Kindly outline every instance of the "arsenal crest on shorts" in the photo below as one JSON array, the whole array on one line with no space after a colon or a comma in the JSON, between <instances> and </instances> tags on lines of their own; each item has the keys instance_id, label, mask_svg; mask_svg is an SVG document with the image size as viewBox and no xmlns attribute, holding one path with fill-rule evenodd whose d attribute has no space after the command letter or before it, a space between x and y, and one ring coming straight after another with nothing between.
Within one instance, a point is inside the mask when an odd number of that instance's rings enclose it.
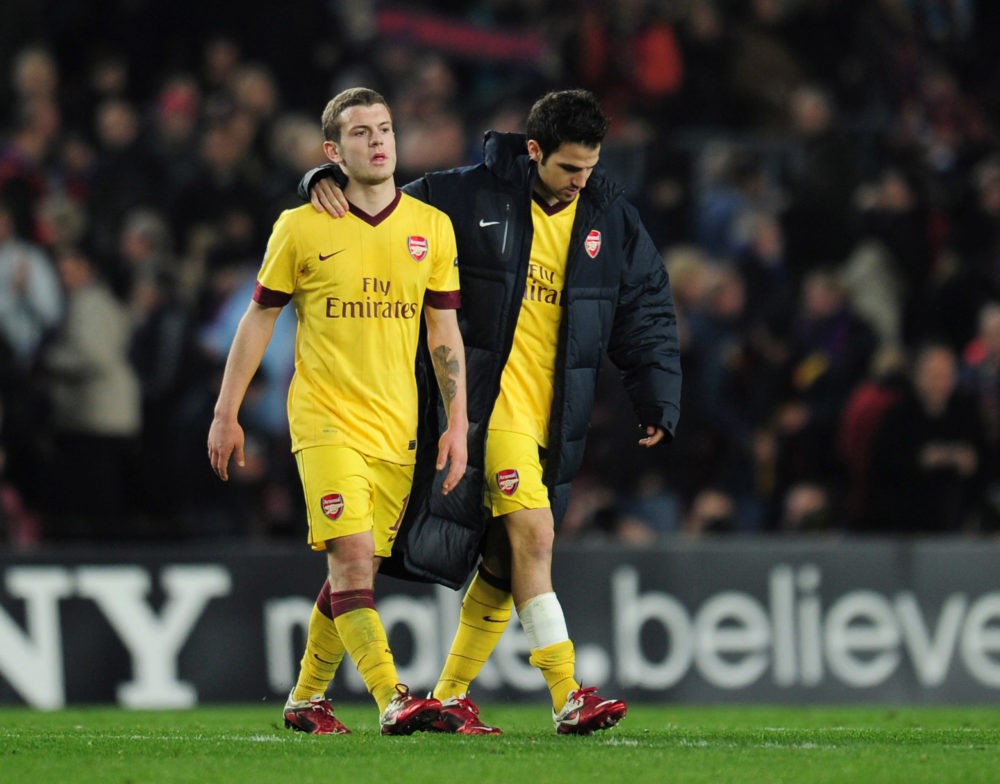
<instances>
[{"instance_id":1,"label":"arsenal crest on shorts","mask_svg":"<svg viewBox=\"0 0 1000 784\"><path fill-rule=\"evenodd\" d=\"M344 508L344 501L341 493L333 493L323 496L320 500L321 508L325 516L332 520L338 519L341 515Z\"/></svg>"},{"instance_id":2,"label":"arsenal crest on shorts","mask_svg":"<svg viewBox=\"0 0 1000 784\"><path fill-rule=\"evenodd\" d=\"M498 472L496 476L498 487L505 495L512 496L517 489L519 484L519 476L516 469L506 469Z\"/></svg>"},{"instance_id":3,"label":"arsenal crest on shorts","mask_svg":"<svg viewBox=\"0 0 1000 784\"><path fill-rule=\"evenodd\" d=\"M409 253L414 260L418 262L422 261L426 257L428 250L428 243L425 237L415 235L411 235L407 239Z\"/></svg>"},{"instance_id":4,"label":"arsenal crest on shorts","mask_svg":"<svg viewBox=\"0 0 1000 784\"><path fill-rule=\"evenodd\" d=\"M593 260L597 256L600 250L602 241L600 231L596 230L591 230L585 239L584 246L586 252Z\"/></svg>"}]
</instances>

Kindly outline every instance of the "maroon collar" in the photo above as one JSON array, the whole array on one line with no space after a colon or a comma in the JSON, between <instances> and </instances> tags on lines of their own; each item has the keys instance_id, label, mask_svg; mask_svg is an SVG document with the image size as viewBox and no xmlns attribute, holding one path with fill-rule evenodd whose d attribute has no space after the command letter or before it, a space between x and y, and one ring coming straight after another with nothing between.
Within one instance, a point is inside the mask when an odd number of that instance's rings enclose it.
<instances>
[{"instance_id":1,"label":"maroon collar","mask_svg":"<svg viewBox=\"0 0 1000 784\"><path fill-rule=\"evenodd\" d=\"M397 187L394 199L383 209L376 215L370 215L349 201L349 211L360 219L373 226L377 226L391 214L401 200L402 192Z\"/></svg>"},{"instance_id":2,"label":"maroon collar","mask_svg":"<svg viewBox=\"0 0 1000 784\"><path fill-rule=\"evenodd\" d=\"M551 216L556 214L567 208L567 207L574 202L564 202L558 201L552 205L547 204L538 194L533 192L532 197L535 203L539 205L547 215Z\"/></svg>"}]
</instances>

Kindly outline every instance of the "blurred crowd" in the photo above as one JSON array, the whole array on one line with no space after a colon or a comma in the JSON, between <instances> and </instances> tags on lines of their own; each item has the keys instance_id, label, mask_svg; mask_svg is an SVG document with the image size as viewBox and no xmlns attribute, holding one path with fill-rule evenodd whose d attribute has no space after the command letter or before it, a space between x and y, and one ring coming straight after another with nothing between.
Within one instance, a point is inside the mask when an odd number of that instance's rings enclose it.
<instances>
[{"instance_id":1,"label":"blurred crowd","mask_svg":"<svg viewBox=\"0 0 1000 784\"><path fill-rule=\"evenodd\" d=\"M288 441L283 399L293 364L294 315L285 312L244 408L248 463L224 486L208 468L205 439L227 349L251 294L270 226L281 210L300 205L295 189L304 171L323 162L319 116L329 96L355 83L375 87L389 99L398 131L399 184L430 170L476 162L485 129L518 130L532 101L548 89L582 86L595 90L614 122L601 161L640 210L671 276L682 341L684 384L681 421L673 445L646 451L637 446L639 432L613 367L603 374L587 455L561 537L647 543L662 537L774 532L989 535L1000 529L1000 134L1000 5L983 0L501 0L414 2L290 0L251 9L230 1L6 0L0 34L0 539L18 547L61 541L172 541L211 537L302 538L303 506Z\"/></svg>"}]
</instances>

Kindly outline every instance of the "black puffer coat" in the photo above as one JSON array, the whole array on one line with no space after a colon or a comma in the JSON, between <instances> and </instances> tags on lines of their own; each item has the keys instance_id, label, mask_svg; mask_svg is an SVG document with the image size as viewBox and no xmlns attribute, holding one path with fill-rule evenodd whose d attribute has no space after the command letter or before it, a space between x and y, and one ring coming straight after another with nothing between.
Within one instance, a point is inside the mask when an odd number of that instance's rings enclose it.
<instances>
[{"instance_id":1,"label":"black puffer coat","mask_svg":"<svg viewBox=\"0 0 1000 784\"><path fill-rule=\"evenodd\" d=\"M402 190L451 216L458 247L462 303L458 316L466 350L469 429L469 465L463 481L447 496L440 495L441 476L435 476L436 443L445 421L428 357L417 363L424 408L413 493L391 557L381 569L390 575L460 587L477 562L488 517L483 502L483 466L487 429L512 341L525 288L532 238L531 200L536 173L522 134L487 133L483 164L427 174ZM624 200L622 192L597 169L580 195L567 263L553 403L544 476L557 526L566 510L571 483L582 462L599 369L604 351L619 369L640 425L660 425L671 439L678 419L681 384L680 356L672 295L663 262L633 207ZM303 179L303 188L311 182L312 172Z\"/></svg>"}]
</instances>

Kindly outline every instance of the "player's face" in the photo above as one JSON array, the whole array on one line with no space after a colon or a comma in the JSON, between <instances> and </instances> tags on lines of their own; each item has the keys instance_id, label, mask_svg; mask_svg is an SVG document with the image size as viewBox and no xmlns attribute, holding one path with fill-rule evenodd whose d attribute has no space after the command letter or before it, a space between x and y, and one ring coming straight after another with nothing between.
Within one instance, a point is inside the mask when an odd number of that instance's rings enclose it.
<instances>
[{"instance_id":1,"label":"player's face","mask_svg":"<svg viewBox=\"0 0 1000 784\"><path fill-rule=\"evenodd\" d=\"M383 103L370 106L351 106L340 114L340 142L325 141L324 148L330 160L338 163L352 181L367 185L379 184L392 177L396 163L395 139L389 110Z\"/></svg>"},{"instance_id":2,"label":"player's face","mask_svg":"<svg viewBox=\"0 0 1000 784\"><path fill-rule=\"evenodd\" d=\"M589 178L600 157L600 145L590 147L575 143L564 143L542 159L541 150L534 140L528 140L528 152L537 163L538 177L535 187L536 192L550 205L560 202L567 203L572 202L586 185Z\"/></svg>"}]
</instances>

